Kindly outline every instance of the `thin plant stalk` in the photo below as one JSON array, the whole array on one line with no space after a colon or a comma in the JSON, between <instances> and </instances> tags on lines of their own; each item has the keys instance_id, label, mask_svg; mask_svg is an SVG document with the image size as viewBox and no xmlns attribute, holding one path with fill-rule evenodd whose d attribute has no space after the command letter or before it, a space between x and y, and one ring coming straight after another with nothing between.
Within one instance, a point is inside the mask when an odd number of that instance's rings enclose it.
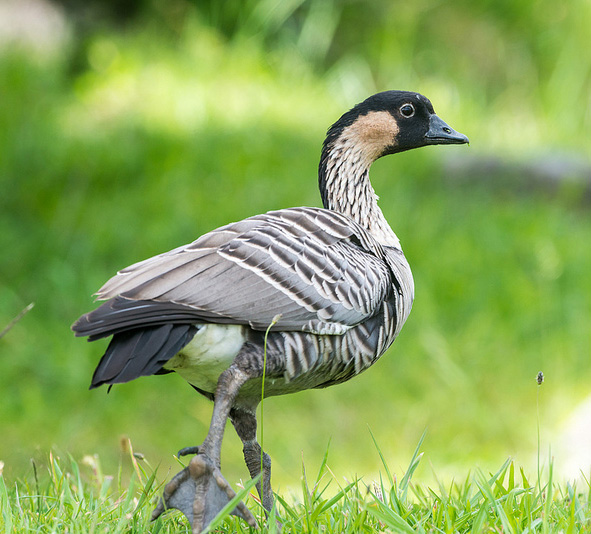
<instances>
[{"instance_id":1,"label":"thin plant stalk","mask_svg":"<svg viewBox=\"0 0 591 534\"><path fill-rule=\"evenodd\" d=\"M265 333L264 342L264 353L263 366L261 390L261 401L260 424L260 439L261 443L260 466L261 474L263 471L264 439L264 400L265 384L267 360L267 343L268 335L271 329L281 318L281 314L274 316ZM261 476L261 500L264 493L264 477Z\"/></svg>"}]
</instances>

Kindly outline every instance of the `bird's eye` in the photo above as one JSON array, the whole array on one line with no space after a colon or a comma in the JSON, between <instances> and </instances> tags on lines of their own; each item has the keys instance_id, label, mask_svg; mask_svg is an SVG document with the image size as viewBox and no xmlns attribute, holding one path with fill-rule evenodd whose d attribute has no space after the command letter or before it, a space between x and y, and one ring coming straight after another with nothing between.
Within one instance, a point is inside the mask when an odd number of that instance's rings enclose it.
<instances>
[{"instance_id":1,"label":"bird's eye","mask_svg":"<svg viewBox=\"0 0 591 534\"><path fill-rule=\"evenodd\" d=\"M407 118L409 118L413 116L415 112L415 108L414 107L411 103L408 103L401 106L400 111L403 116Z\"/></svg>"}]
</instances>

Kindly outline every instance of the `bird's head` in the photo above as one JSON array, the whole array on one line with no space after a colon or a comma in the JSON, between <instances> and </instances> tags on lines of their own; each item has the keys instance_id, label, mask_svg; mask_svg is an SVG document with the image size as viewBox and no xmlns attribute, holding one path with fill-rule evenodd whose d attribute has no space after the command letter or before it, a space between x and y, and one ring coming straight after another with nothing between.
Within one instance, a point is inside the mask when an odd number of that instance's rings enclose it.
<instances>
[{"instance_id":1,"label":"bird's head","mask_svg":"<svg viewBox=\"0 0 591 534\"><path fill-rule=\"evenodd\" d=\"M341 146L355 146L371 161L383 156L429 145L444 144L462 144L470 142L466 136L454 130L435 114L432 104L425 96L414 92L392 90L378 93L368 98L346 113L329 129L325 143L325 149Z\"/></svg>"}]
</instances>

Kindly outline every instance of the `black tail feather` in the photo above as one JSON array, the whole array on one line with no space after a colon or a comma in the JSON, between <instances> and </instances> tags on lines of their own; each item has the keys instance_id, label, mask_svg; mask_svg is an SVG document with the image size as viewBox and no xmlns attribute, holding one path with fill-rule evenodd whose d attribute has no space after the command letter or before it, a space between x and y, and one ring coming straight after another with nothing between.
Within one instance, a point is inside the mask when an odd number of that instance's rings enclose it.
<instances>
[{"instance_id":1,"label":"black tail feather","mask_svg":"<svg viewBox=\"0 0 591 534\"><path fill-rule=\"evenodd\" d=\"M150 376L160 371L165 363L169 360L191 341L198 329L196 325L168 323L161 325L133 329L114 334L107 350L95 370L90 387L92 389L104 384L110 384L128 382L140 376Z\"/></svg>"}]
</instances>

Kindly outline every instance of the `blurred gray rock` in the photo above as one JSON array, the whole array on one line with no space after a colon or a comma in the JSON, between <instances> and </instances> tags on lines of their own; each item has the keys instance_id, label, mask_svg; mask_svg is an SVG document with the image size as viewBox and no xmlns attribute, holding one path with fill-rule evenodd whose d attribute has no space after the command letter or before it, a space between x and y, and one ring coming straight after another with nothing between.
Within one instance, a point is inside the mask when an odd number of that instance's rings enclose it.
<instances>
[{"instance_id":1,"label":"blurred gray rock","mask_svg":"<svg viewBox=\"0 0 591 534\"><path fill-rule=\"evenodd\" d=\"M574 189L585 200L591 200L591 160L583 155L572 153L548 152L535 155L531 155L521 160L500 157L496 155L487 154L463 155L459 156L454 154L444 158L444 177L451 182L462 183L472 181L486 182L492 186L507 187L514 188L519 191L527 191L537 189L553 193L564 188Z\"/></svg>"}]
</instances>

